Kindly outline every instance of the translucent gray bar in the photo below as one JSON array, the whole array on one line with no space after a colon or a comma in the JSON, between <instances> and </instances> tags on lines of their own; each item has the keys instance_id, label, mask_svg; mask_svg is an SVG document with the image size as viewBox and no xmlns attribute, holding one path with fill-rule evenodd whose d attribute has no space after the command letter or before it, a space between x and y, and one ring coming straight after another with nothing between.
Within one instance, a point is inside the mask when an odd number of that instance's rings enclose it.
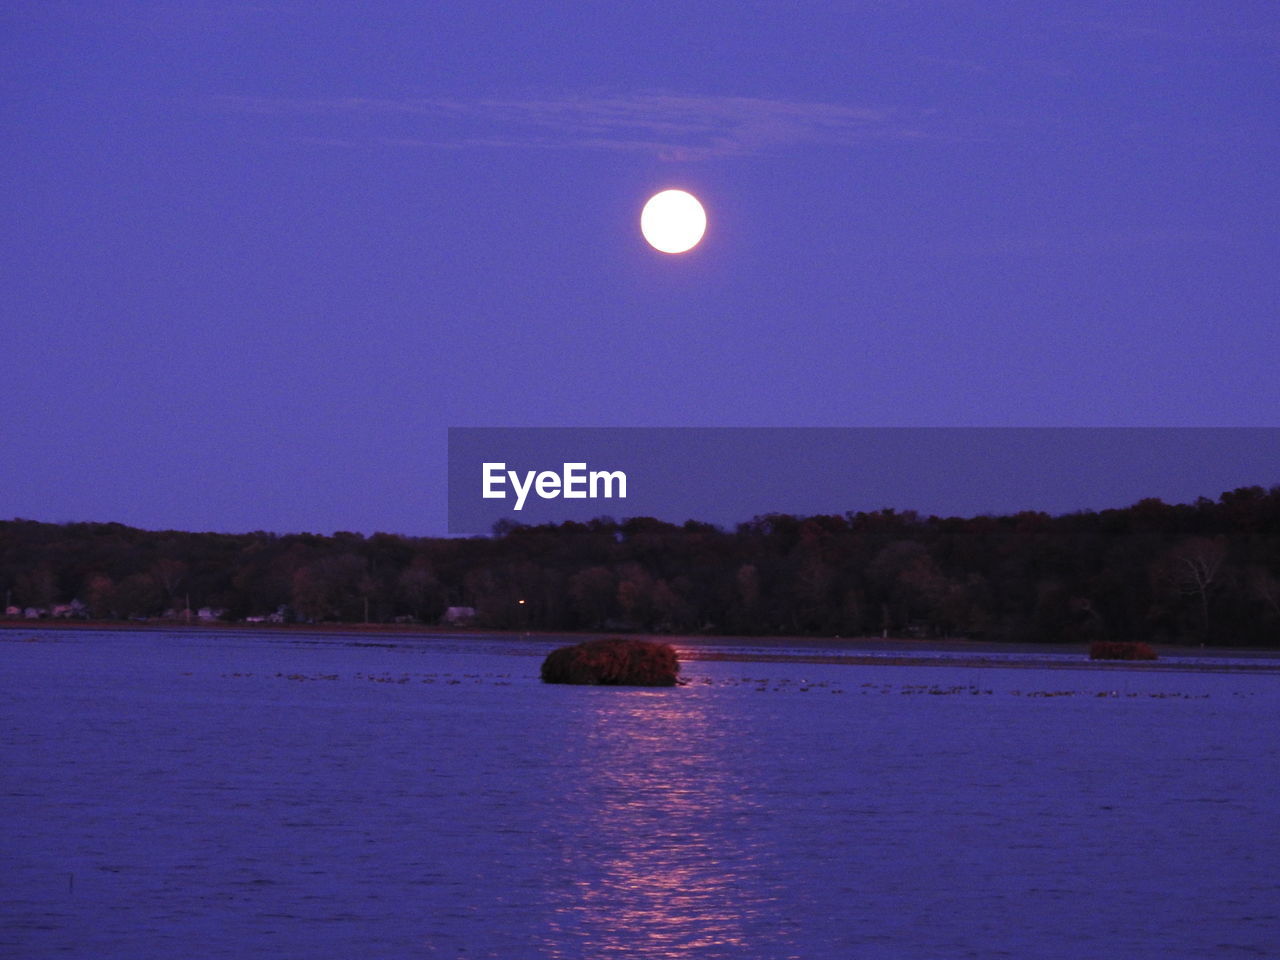
<instances>
[{"instance_id":1,"label":"translucent gray bar","mask_svg":"<svg viewBox=\"0 0 1280 960\"><path fill-rule=\"evenodd\" d=\"M1280 428L589 428L463 427L449 429L449 532L482 535L504 520L527 524L648 516L678 524L691 519L728 527L766 513L808 515L896 509L941 516L970 516L1035 510L1054 514L1124 507L1148 496L1179 504L1241 487L1280 485ZM625 499L614 476L606 487L604 474L625 473ZM484 497L486 463L489 471L491 497ZM595 496L591 496L591 474L597 472Z\"/></svg>"}]
</instances>

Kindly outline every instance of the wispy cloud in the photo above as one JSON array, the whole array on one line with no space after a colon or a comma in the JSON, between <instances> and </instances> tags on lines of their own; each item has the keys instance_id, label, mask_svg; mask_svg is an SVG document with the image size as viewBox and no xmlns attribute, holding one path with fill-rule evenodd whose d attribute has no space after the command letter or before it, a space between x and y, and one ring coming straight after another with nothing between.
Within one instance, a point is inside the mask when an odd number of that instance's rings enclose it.
<instances>
[{"instance_id":1,"label":"wispy cloud","mask_svg":"<svg viewBox=\"0 0 1280 960\"><path fill-rule=\"evenodd\" d=\"M647 94L627 96L459 99L449 98L387 99L371 98L297 99L226 97L216 101L225 109L271 115L313 116L319 121L312 140L351 144L373 142L389 145L447 148L488 147L591 150L648 153L662 158L680 160L760 154L802 144L850 146L877 140L917 140L929 137L919 120L891 109L755 98ZM346 128L358 120L360 135L353 136Z\"/></svg>"},{"instance_id":2,"label":"wispy cloud","mask_svg":"<svg viewBox=\"0 0 1280 960\"><path fill-rule=\"evenodd\" d=\"M1164 14L1158 10L1143 12L1112 10L1103 15L1061 20L1061 26L1107 42L1128 44L1149 51L1153 60L1152 69L1168 69L1170 56L1214 63L1226 53L1235 58L1261 58L1273 64L1280 53L1280 34L1271 11L1262 6L1205 4L1189 6L1178 15ZM1266 10L1260 17L1257 10Z\"/></svg>"}]
</instances>

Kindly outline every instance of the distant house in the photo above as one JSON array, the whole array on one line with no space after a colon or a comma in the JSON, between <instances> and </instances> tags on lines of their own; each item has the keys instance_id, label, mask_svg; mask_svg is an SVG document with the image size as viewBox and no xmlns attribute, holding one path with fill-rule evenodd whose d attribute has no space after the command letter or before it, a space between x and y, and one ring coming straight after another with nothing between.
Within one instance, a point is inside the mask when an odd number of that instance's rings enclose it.
<instances>
[{"instance_id":1,"label":"distant house","mask_svg":"<svg viewBox=\"0 0 1280 960\"><path fill-rule=\"evenodd\" d=\"M225 612L225 608L213 608L206 606L199 608L196 614L197 619L203 622L212 622L221 619Z\"/></svg>"},{"instance_id":2,"label":"distant house","mask_svg":"<svg viewBox=\"0 0 1280 960\"><path fill-rule=\"evenodd\" d=\"M50 613L51 618L58 619L83 619L88 618L89 612L87 606L77 599L73 599L69 604L57 604L51 608Z\"/></svg>"},{"instance_id":3,"label":"distant house","mask_svg":"<svg viewBox=\"0 0 1280 960\"><path fill-rule=\"evenodd\" d=\"M287 607L282 605L274 612L270 614L259 614L246 617L244 622L249 623L285 623L287 619Z\"/></svg>"},{"instance_id":4,"label":"distant house","mask_svg":"<svg viewBox=\"0 0 1280 960\"><path fill-rule=\"evenodd\" d=\"M476 617L476 611L474 607L464 606L453 606L447 608L442 619L443 624L456 626L470 623Z\"/></svg>"},{"instance_id":5,"label":"distant house","mask_svg":"<svg viewBox=\"0 0 1280 960\"><path fill-rule=\"evenodd\" d=\"M11 605L5 608L5 616L9 618L20 618L23 614L22 608Z\"/></svg>"},{"instance_id":6,"label":"distant house","mask_svg":"<svg viewBox=\"0 0 1280 960\"><path fill-rule=\"evenodd\" d=\"M48 610L44 608L28 607L23 610L23 617L30 620L41 619L48 616Z\"/></svg>"}]
</instances>

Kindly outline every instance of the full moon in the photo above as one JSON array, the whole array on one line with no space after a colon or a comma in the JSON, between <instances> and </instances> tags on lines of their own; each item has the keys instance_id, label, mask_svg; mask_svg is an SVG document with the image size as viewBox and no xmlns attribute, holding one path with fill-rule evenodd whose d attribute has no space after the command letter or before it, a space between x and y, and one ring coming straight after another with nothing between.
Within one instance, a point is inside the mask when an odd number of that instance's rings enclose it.
<instances>
[{"instance_id":1,"label":"full moon","mask_svg":"<svg viewBox=\"0 0 1280 960\"><path fill-rule=\"evenodd\" d=\"M670 254L684 253L698 244L705 233L707 221L703 207L693 195L681 190L671 189L660 192L649 199L642 211L640 221L641 231L648 243L658 251Z\"/></svg>"}]
</instances>

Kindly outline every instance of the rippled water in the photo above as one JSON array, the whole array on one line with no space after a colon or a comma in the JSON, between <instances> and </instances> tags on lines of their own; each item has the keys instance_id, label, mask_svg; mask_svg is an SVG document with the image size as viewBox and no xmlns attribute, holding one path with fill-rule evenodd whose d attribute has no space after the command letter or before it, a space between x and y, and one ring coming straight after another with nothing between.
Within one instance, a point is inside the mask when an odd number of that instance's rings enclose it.
<instances>
[{"instance_id":1,"label":"rippled water","mask_svg":"<svg viewBox=\"0 0 1280 960\"><path fill-rule=\"evenodd\" d=\"M25 957L358 957L641 958L1280 957L1277 674L845 664L689 662L690 686L659 691L541 686L535 674L550 642L64 632L0 637L0 954Z\"/></svg>"}]
</instances>

